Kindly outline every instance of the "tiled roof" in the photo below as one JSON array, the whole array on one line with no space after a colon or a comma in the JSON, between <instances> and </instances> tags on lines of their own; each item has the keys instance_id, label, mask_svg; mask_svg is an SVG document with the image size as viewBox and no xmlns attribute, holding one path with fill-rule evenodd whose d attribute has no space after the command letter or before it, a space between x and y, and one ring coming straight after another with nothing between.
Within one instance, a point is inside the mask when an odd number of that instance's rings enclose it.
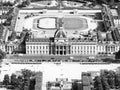
<instances>
[{"instance_id":1,"label":"tiled roof","mask_svg":"<svg viewBox=\"0 0 120 90\"><path fill-rule=\"evenodd\" d=\"M48 38L37 38L33 39L31 39L27 42L50 42L50 39Z\"/></svg>"}]
</instances>

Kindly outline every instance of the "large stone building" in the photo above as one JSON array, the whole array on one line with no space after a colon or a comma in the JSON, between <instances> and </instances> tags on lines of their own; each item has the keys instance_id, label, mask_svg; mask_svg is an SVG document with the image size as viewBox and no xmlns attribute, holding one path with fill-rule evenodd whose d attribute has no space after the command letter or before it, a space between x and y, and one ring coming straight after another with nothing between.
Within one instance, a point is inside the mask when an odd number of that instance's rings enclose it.
<instances>
[{"instance_id":1,"label":"large stone building","mask_svg":"<svg viewBox=\"0 0 120 90\"><path fill-rule=\"evenodd\" d=\"M98 53L96 52L97 42L96 37L92 37L93 40L90 41L88 37L85 38L83 35L88 35L89 31L93 32L93 30L97 28L97 22L91 18L77 14L83 10L79 11L78 9L78 13L74 14L70 14L71 11L68 11L64 10L60 12L57 10L52 11L54 10L49 11L49 9L45 14L44 16L40 14L37 16L27 18L27 19L24 25L24 28L29 29L32 34L31 34L29 39L26 43L26 54L32 54L51 55L95 55ZM30 22L33 26L34 27L29 27L27 24L27 20L29 21L31 18L32 22ZM74 9L72 12L74 13Z\"/></svg>"},{"instance_id":2,"label":"large stone building","mask_svg":"<svg viewBox=\"0 0 120 90\"><path fill-rule=\"evenodd\" d=\"M103 41L105 40L99 40L98 37L101 38L97 33L96 31L99 24L99 20L93 19L93 16L95 16L95 13L100 13L100 11L98 10L91 10L91 13L89 10L89 14L85 9L85 12L87 12L88 16L83 16L86 14L80 10L72 10L68 11L64 10L60 12L59 10L46 10L46 12L42 13L37 13L33 14L33 13L28 17L27 18L24 25L24 28L30 30L31 34L28 41L26 41L26 54L29 55L76 55L87 56L106 55L113 55L114 53L119 51L119 42L112 40L114 41L109 40ZM31 20L31 22L32 26L29 26L27 22ZM107 37L107 34L103 33L105 34L105 37ZM73 14L70 13L73 12Z\"/></svg>"},{"instance_id":3,"label":"large stone building","mask_svg":"<svg viewBox=\"0 0 120 90\"><path fill-rule=\"evenodd\" d=\"M119 30L117 29L111 30L112 27L116 28L117 26L118 25L114 26L115 22L111 22L111 18L112 17L108 15L108 9L62 9L60 10L56 8L57 9L33 9L25 8L19 10L16 18L14 32L16 33L16 37L20 37L18 38L20 39L16 38L12 41L6 42L5 51L10 54L11 54L16 50L20 52L21 53L23 49L23 51L25 56L47 56L67 56L76 57L80 56L84 57L99 56L114 56L115 53L119 51L120 43L119 44L120 39ZM103 27L102 23L103 24L106 25L111 24L110 29L109 26ZM25 36L26 37L26 32L28 35L26 40ZM110 19L110 20L106 21L108 20L106 18ZM21 44L21 42L23 43L25 44ZM117 14L113 15L114 16ZM16 43L19 42L18 44Z\"/></svg>"},{"instance_id":4,"label":"large stone building","mask_svg":"<svg viewBox=\"0 0 120 90\"><path fill-rule=\"evenodd\" d=\"M60 42L60 40L56 42L54 40L52 41L49 39L34 39L36 40L31 40L27 42L26 43L26 54L33 55L90 55L88 56L94 55L92 56L99 55L112 55L119 51L119 43L108 42L96 43L98 42L93 42L83 41L85 42L78 40L68 40L66 43L65 41L61 39L62 42Z\"/></svg>"}]
</instances>

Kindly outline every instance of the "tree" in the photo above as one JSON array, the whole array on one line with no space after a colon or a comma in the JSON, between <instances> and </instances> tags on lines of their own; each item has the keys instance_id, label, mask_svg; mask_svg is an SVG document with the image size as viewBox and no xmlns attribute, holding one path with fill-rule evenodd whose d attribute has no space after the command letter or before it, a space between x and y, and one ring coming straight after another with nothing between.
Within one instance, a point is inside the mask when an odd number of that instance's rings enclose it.
<instances>
[{"instance_id":1,"label":"tree","mask_svg":"<svg viewBox=\"0 0 120 90\"><path fill-rule=\"evenodd\" d=\"M30 5L31 1L32 0L26 0L26 4L29 5Z\"/></svg>"},{"instance_id":2,"label":"tree","mask_svg":"<svg viewBox=\"0 0 120 90\"><path fill-rule=\"evenodd\" d=\"M120 88L120 74L116 74L115 77L115 86L118 88Z\"/></svg>"},{"instance_id":3,"label":"tree","mask_svg":"<svg viewBox=\"0 0 120 90\"><path fill-rule=\"evenodd\" d=\"M29 78L35 75L35 72L32 71L27 69L22 69L21 72L23 76L24 79L28 77Z\"/></svg>"},{"instance_id":4,"label":"tree","mask_svg":"<svg viewBox=\"0 0 120 90\"><path fill-rule=\"evenodd\" d=\"M25 7L29 5L30 5L31 1L32 0L25 0L27 1L23 1L21 5L17 6L20 7Z\"/></svg>"},{"instance_id":5,"label":"tree","mask_svg":"<svg viewBox=\"0 0 120 90\"><path fill-rule=\"evenodd\" d=\"M72 90L78 90L77 83L76 81L72 83Z\"/></svg>"},{"instance_id":6,"label":"tree","mask_svg":"<svg viewBox=\"0 0 120 90\"><path fill-rule=\"evenodd\" d=\"M30 80L29 89L30 90L35 90L35 78L33 78Z\"/></svg>"},{"instance_id":7,"label":"tree","mask_svg":"<svg viewBox=\"0 0 120 90\"><path fill-rule=\"evenodd\" d=\"M117 53L116 51L115 58L116 59L120 59L120 49Z\"/></svg>"},{"instance_id":8,"label":"tree","mask_svg":"<svg viewBox=\"0 0 120 90\"><path fill-rule=\"evenodd\" d=\"M96 76L94 80L95 82L94 81L94 86L95 90L103 90L102 82L101 81L101 77L100 76Z\"/></svg>"},{"instance_id":9,"label":"tree","mask_svg":"<svg viewBox=\"0 0 120 90\"><path fill-rule=\"evenodd\" d=\"M110 87L108 83L108 80L105 76L104 74L102 77L101 75L102 86L103 84L103 90L110 90Z\"/></svg>"},{"instance_id":10,"label":"tree","mask_svg":"<svg viewBox=\"0 0 120 90\"><path fill-rule=\"evenodd\" d=\"M110 6L114 5L115 1L114 3L114 0L95 0L96 3L102 5L102 4L106 4Z\"/></svg>"},{"instance_id":11,"label":"tree","mask_svg":"<svg viewBox=\"0 0 120 90\"><path fill-rule=\"evenodd\" d=\"M22 69L21 71L23 78L24 82L23 80L24 84L24 89L27 90L29 89L30 83L30 77L31 77L35 75L35 72L33 72L30 70L26 69Z\"/></svg>"},{"instance_id":12,"label":"tree","mask_svg":"<svg viewBox=\"0 0 120 90\"><path fill-rule=\"evenodd\" d=\"M31 0L31 2L34 2L41 1L43 0Z\"/></svg>"},{"instance_id":13,"label":"tree","mask_svg":"<svg viewBox=\"0 0 120 90\"><path fill-rule=\"evenodd\" d=\"M108 83L111 89L112 87L112 89L115 88L115 75L114 71L109 71L108 79Z\"/></svg>"},{"instance_id":14,"label":"tree","mask_svg":"<svg viewBox=\"0 0 120 90\"><path fill-rule=\"evenodd\" d=\"M9 85L10 81L9 83L9 75L7 74L5 75L4 76L3 85L7 85L5 86Z\"/></svg>"},{"instance_id":15,"label":"tree","mask_svg":"<svg viewBox=\"0 0 120 90\"><path fill-rule=\"evenodd\" d=\"M10 84L15 88L17 87L17 79L15 74L12 74L11 76L11 80Z\"/></svg>"},{"instance_id":16,"label":"tree","mask_svg":"<svg viewBox=\"0 0 120 90\"><path fill-rule=\"evenodd\" d=\"M23 77L22 76L18 76L17 81L18 86L17 87L18 90L24 90L24 84Z\"/></svg>"}]
</instances>

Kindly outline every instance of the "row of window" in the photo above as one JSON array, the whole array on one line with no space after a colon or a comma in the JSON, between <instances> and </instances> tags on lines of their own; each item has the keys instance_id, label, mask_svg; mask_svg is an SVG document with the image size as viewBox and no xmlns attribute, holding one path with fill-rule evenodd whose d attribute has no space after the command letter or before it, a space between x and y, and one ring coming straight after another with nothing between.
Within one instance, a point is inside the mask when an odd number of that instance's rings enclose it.
<instances>
[{"instance_id":1,"label":"row of window","mask_svg":"<svg viewBox=\"0 0 120 90\"><path fill-rule=\"evenodd\" d=\"M103 46L100 46L98 50L101 51L107 51L105 50L110 51L112 52L117 51L117 47L111 46L107 47Z\"/></svg>"},{"instance_id":2,"label":"row of window","mask_svg":"<svg viewBox=\"0 0 120 90\"><path fill-rule=\"evenodd\" d=\"M116 19L118 20L114 20L115 25L116 24L120 24L120 20Z\"/></svg>"},{"instance_id":3,"label":"row of window","mask_svg":"<svg viewBox=\"0 0 120 90\"><path fill-rule=\"evenodd\" d=\"M105 46L100 46L98 47L99 51L105 51Z\"/></svg>"},{"instance_id":4,"label":"row of window","mask_svg":"<svg viewBox=\"0 0 120 90\"><path fill-rule=\"evenodd\" d=\"M49 49L49 46L27 46L27 49Z\"/></svg>"},{"instance_id":5,"label":"row of window","mask_svg":"<svg viewBox=\"0 0 120 90\"><path fill-rule=\"evenodd\" d=\"M107 51L111 51L111 52L115 51L115 47L107 47Z\"/></svg>"},{"instance_id":6,"label":"row of window","mask_svg":"<svg viewBox=\"0 0 120 90\"><path fill-rule=\"evenodd\" d=\"M96 49L96 46L72 46L72 49L82 49L80 50L84 49L88 49L86 50L91 49Z\"/></svg>"},{"instance_id":7,"label":"row of window","mask_svg":"<svg viewBox=\"0 0 120 90\"><path fill-rule=\"evenodd\" d=\"M7 47L7 51L10 51L11 49L11 51L15 49L17 47L11 46L9 47Z\"/></svg>"},{"instance_id":8,"label":"row of window","mask_svg":"<svg viewBox=\"0 0 120 90\"><path fill-rule=\"evenodd\" d=\"M28 49L27 54L49 54L49 51L29 51Z\"/></svg>"},{"instance_id":9,"label":"row of window","mask_svg":"<svg viewBox=\"0 0 120 90\"><path fill-rule=\"evenodd\" d=\"M72 46L72 49L73 53L83 53L83 52L85 49L87 53L94 51L93 52L96 50L96 46ZM43 53L47 50L43 51L45 49L49 50L49 46L27 46L27 50L30 49L28 50L33 50L33 54L34 52L38 52L39 51L35 51L38 49L38 50L42 49L43 50L39 52L44 52ZM107 48L107 51L112 51L113 52L117 50L119 48L112 46L110 46L106 48L106 46L99 46L98 49L98 51L102 52L100 51L106 51ZM66 46L58 46L57 45L56 50L62 50L66 51L67 47L66 49ZM69 46L69 48L70 48L70 47Z\"/></svg>"},{"instance_id":10,"label":"row of window","mask_svg":"<svg viewBox=\"0 0 120 90\"><path fill-rule=\"evenodd\" d=\"M72 54L96 54L96 53L95 49L94 51L86 51L80 50L82 51L72 51Z\"/></svg>"}]
</instances>

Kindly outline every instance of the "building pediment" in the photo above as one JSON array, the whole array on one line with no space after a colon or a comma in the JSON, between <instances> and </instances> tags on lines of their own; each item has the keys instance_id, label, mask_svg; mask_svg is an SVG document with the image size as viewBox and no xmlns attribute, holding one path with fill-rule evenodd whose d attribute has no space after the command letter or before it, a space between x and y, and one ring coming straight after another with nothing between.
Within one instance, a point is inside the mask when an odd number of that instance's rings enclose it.
<instances>
[{"instance_id":1,"label":"building pediment","mask_svg":"<svg viewBox=\"0 0 120 90\"><path fill-rule=\"evenodd\" d=\"M67 43L65 42L58 42L55 44L59 45L63 45Z\"/></svg>"}]
</instances>

